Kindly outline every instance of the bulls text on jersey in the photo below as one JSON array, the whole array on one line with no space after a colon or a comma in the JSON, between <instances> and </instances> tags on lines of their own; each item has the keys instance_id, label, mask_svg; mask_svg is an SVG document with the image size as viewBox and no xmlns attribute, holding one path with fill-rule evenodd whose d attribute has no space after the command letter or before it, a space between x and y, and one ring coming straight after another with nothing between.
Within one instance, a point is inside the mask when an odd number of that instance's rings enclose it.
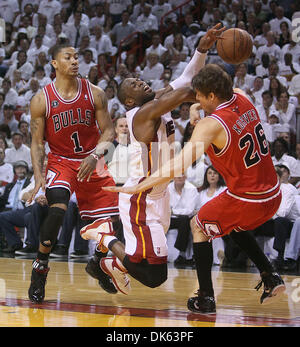
<instances>
[{"instance_id":1,"label":"bulls text on jersey","mask_svg":"<svg viewBox=\"0 0 300 347\"><path fill-rule=\"evenodd\" d=\"M62 112L58 114L54 114L52 117L54 129L55 133L59 132L61 129L69 127L69 126L82 125L89 127L91 124L91 119L92 111L87 109L85 111L83 115L81 109L82 108L77 108L75 114L74 113L72 109Z\"/></svg>"}]
</instances>

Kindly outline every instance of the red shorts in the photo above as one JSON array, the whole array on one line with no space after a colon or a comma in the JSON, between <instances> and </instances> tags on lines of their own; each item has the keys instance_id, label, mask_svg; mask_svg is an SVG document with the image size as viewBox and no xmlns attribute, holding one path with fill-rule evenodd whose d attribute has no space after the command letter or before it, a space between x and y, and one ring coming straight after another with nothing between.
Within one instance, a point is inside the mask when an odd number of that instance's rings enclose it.
<instances>
[{"instance_id":1,"label":"red shorts","mask_svg":"<svg viewBox=\"0 0 300 347\"><path fill-rule=\"evenodd\" d=\"M196 222L200 228L204 231L205 235L212 238L221 237L233 231L253 230L267 221L272 218L278 209L281 201L281 194L280 190L275 196L267 199L261 200L240 199L227 194L228 190L226 190L205 204L201 208L196 216Z\"/></svg>"},{"instance_id":2,"label":"red shorts","mask_svg":"<svg viewBox=\"0 0 300 347\"><path fill-rule=\"evenodd\" d=\"M118 203L118 193L109 192L102 190L102 187L107 186L114 186L115 182L107 170L103 171L100 175L99 172L98 165L102 165L99 160L96 168L91 177L88 183L86 179L82 182L77 181L77 175L81 160L73 160L65 158L49 153L48 158L48 162L46 176L46 188L62 188L66 189L70 192L70 196L75 191L81 218L84 219L92 219L107 218L107 217L119 214Z\"/></svg>"}]
</instances>

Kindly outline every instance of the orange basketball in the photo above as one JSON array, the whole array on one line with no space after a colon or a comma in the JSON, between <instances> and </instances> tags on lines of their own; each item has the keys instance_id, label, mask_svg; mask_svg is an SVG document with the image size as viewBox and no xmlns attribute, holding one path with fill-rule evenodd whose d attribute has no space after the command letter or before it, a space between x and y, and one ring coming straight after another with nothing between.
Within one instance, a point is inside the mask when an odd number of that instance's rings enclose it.
<instances>
[{"instance_id":1,"label":"orange basketball","mask_svg":"<svg viewBox=\"0 0 300 347\"><path fill-rule=\"evenodd\" d=\"M219 56L226 62L230 64L238 64L243 62L248 59L252 52L253 44L251 37L246 31L241 29L235 28L231 28L226 30L221 34L221 38L217 42L217 51Z\"/></svg>"}]
</instances>

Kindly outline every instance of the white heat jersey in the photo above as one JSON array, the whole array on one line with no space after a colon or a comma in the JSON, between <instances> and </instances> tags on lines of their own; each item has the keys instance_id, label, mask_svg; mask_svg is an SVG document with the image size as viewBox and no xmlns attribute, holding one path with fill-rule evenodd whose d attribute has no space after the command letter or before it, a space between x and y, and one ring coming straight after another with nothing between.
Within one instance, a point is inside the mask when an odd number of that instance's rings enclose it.
<instances>
[{"instance_id":1,"label":"white heat jersey","mask_svg":"<svg viewBox=\"0 0 300 347\"><path fill-rule=\"evenodd\" d=\"M135 185L144 177L146 177L155 172L161 167L163 163L167 162L170 158L173 152L172 147L174 140L175 127L170 112L162 116L161 117L161 123L151 143L147 145L145 143L141 143L134 137L133 123L133 119L136 113L139 109L139 107L135 107L126 113L127 122L130 135L130 141L129 152L130 156L129 173L129 178L125 184L125 186L130 186ZM152 191L147 195L150 197L157 198L166 190L168 183L167 183L153 187Z\"/></svg>"}]
</instances>

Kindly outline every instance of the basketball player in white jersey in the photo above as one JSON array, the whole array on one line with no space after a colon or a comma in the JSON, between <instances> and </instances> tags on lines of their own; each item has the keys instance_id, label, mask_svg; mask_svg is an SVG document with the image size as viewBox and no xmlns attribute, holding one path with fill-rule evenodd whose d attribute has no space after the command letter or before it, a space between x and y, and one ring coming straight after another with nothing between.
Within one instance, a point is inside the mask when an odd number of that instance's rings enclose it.
<instances>
[{"instance_id":1,"label":"basketball player in white jersey","mask_svg":"<svg viewBox=\"0 0 300 347\"><path fill-rule=\"evenodd\" d=\"M124 230L125 246L114 235L113 229L109 230L103 225L102 229L91 224L81 230L81 234L84 239L98 240L98 248L102 246L104 251L110 249L115 256L111 257L103 257L100 261L100 268L111 277L116 288L124 294L128 294L130 290L130 284L127 273L146 286L153 288L162 284L167 278L167 246L165 234L168 230L170 219L170 210L167 183L135 195L119 193L119 208ZM218 24L209 30L201 39L194 55L181 76L164 89L155 93L144 81L134 78L126 78L119 87L118 98L129 110L126 114L131 142L130 178L126 181L125 186L134 186L144 179L162 165L163 147L169 148L174 140L175 127L169 112L184 102L195 102L195 95L190 87L192 78L204 66L207 50L210 49L224 29Z\"/></svg>"}]
</instances>

